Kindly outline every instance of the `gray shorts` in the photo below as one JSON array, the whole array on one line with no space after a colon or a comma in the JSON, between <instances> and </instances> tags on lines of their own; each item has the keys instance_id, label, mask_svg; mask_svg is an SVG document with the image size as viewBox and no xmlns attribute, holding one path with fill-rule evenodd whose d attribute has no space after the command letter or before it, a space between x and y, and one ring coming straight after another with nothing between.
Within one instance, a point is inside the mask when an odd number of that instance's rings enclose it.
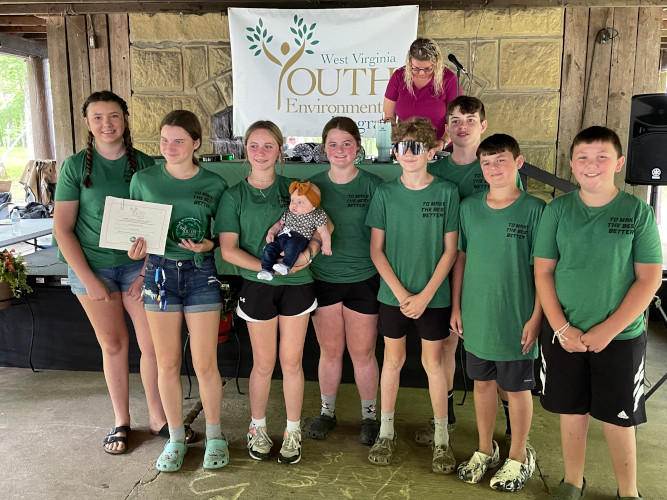
<instances>
[{"instance_id":1,"label":"gray shorts","mask_svg":"<svg viewBox=\"0 0 667 500\"><path fill-rule=\"evenodd\" d=\"M481 381L490 381L495 380L502 389L508 392L512 392L531 391L535 386L534 371L534 359L527 359L507 361L492 361L479 358L471 353L466 351L466 369L469 379Z\"/></svg>"}]
</instances>

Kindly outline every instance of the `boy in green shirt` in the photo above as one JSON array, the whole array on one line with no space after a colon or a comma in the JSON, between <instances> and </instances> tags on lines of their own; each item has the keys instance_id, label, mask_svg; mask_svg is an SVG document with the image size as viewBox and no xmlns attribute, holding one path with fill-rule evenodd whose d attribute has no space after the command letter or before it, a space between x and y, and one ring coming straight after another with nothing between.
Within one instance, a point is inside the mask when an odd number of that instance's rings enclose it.
<instances>
[{"instance_id":1,"label":"boy in green shirt","mask_svg":"<svg viewBox=\"0 0 667 500\"><path fill-rule=\"evenodd\" d=\"M454 472L456 462L449 441L447 426L447 405L445 368L442 353L442 342L450 333L441 326L447 323L451 313L450 287L447 277L457 255L458 223L458 194L454 185L427 172L427 163L436 141L434 128L428 119L414 118L393 127L392 134L397 158L402 168L402 175L398 178L380 185L373 196L366 221L371 228L370 255L381 277L380 289L378 294L379 310L378 332L384 336L384 361L381 376L382 411L380 432L368 456L372 463L385 466L391 462L396 440L394 428L394 412L401 371L406 355L406 328L412 323L421 339L422 363L427 374L435 425L432 466L433 472L448 474Z\"/></svg>"},{"instance_id":2,"label":"boy in green shirt","mask_svg":"<svg viewBox=\"0 0 667 500\"><path fill-rule=\"evenodd\" d=\"M474 193L489 190L489 185L484 178L477 154L477 149L481 141L481 137L487 128L484 105L478 98L470 96L459 96L448 104L446 115L446 129L453 143L453 151L451 155L436 161L428 166L428 172L449 181L457 185L461 201ZM453 390L458 340L457 335L452 335L443 342L443 355L445 359L448 387L448 407L449 429L453 430L456 422L453 399ZM433 426L432 421L429 425L417 431L415 438L419 444L432 444ZM504 391L500 391L507 421L506 436L509 436L511 431L507 397Z\"/></svg>"},{"instance_id":3,"label":"boy in green shirt","mask_svg":"<svg viewBox=\"0 0 667 500\"><path fill-rule=\"evenodd\" d=\"M625 161L619 137L606 127L594 126L580 132L572 142L570 166L581 189L556 198L544 210L534 251L536 288L545 314L554 332L553 338L545 338L542 343L543 357L541 376L544 385L542 403L546 410L560 414L561 434L565 474L552 499L578 499L584 495L584 470L587 432L591 416L602 421L617 484L617 499L638 499L635 426L646 421L643 380L646 342L643 314L662 281L662 256L660 239L653 211L645 202L615 187L614 174L620 171Z\"/></svg>"},{"instance_id":4,"label":"boy in green shirt","mask_svg":"<svg viewBox=\"0 0 667 500\"><path fill-rule=\"evenodd\" d=\"M452 307L451 328L463 339L467 357L467 374L474 382L474 399L479 441L479 446L470 459L458 465L459 479L472 484L478 483L488 469L496 467L500 461L498 444L492 439L497 409L497 387L501 387L507 394L511 416L512 438L509 457L491 479L490 486L496 490L513 492L521 489L536 467L534 453L526 444L533 411L531 391L534 387L533 364L537 354L536 339L539 332L542 313L535 291L531 254L540 219L545 203L516 187L516 173L524 162L516 139L504 134L495 134L484 140L477 151L484 177L490 187L489 191L476 193L463 200L460 207L459 254L452 272Z\"/></svg>"}]
</instances>

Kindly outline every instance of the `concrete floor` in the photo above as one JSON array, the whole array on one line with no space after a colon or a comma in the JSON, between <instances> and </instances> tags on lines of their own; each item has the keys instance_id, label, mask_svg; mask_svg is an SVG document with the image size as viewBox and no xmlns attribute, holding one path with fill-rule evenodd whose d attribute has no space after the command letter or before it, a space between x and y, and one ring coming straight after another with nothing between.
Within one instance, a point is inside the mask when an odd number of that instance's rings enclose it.
<instances>
[{"instance_id":1,"label":"concrete floor","mask_svg":"<svg viewBox=\"0 0 667 500\"><path fill-rule=\"evenodd\" d=\"M302 462L293 466L281 466L276 460L260 463L249 458L244 442L250 414L248 396L238 394L232 380L226 387L223 404L223 429L230 441L231 459L229 466L213 472L201 468L204 441L200 438L191 446L180 473L159 473L153 465L165 441L149 434L143 392L138 375L131 376L131 403L133 426L128 453L114 457L103 452L101 442L107 429L114 421L102 373L53 371L34 373L27 369L0 368L0 499L235 499L363 499L500 498L504 495L488 488L489 473L480 485L465 485L457 477L432 474L430 469L431 451L414 443L414 431L431 416L427 389L402 388L399 392L396 415L396 427L399 437L393 463L387 467L372 466L366 459L369 448L358 443L360 410L356 388L349 384L341 387L337 408L338 426L326 442L304 439ZM657 390L647 403L649 420L638 432L639 485L645 499L667 498L661 481L667 472L663 442L667 429L667 384ZM548 493L557 486L563 474L560 447L558 417L543 411L536 397L531 441L537 452L538 468L523 490L512 498L548 499ZM586 499L613 499L616 489L600 422L592 422L589 435L586 475L588 483ZM452 443L458 462L468 458L477 446L471 393L464 406L457 406L458 427L452 435ZM646 378L655 384L667 369L667 332L659 323L651 323ZM274 380L268 412L269 433L275 442L274 453L279 449L285 420L280 382ZM317 383L307 382L304 406L304 430L320 407ZM203 413L192 422L199 436L205 435ZM500 409L496 438L503 442L504 418ZM185 412L197 409L197 398L184 402ZM241 389L247 392L247 379L241 379ZM501 455L504 460L508 448L502 443ZM462 392L455 392L457 402L461 400Z\"/></svg>"}]
</instances>

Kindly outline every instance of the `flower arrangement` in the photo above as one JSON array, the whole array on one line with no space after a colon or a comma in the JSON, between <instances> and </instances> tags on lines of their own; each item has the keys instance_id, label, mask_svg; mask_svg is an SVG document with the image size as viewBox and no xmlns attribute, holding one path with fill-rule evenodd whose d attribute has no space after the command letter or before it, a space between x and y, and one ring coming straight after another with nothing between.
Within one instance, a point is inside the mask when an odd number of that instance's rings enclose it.
<instances>
[{"instance_id":1,"label":"flower arrangement","mask_svg":"<svg viewBox=\"0 0 667 500\"><path fill-rule=\"evenodd\" d=\"M9 250L4 249L0 255L0 283L4 282L8 283L12 296L18 298L23 293L28 293L32 292L32 288L27 283L27 267L21 255L16 253L14 249Z\"/></svg>"}]
</instances>

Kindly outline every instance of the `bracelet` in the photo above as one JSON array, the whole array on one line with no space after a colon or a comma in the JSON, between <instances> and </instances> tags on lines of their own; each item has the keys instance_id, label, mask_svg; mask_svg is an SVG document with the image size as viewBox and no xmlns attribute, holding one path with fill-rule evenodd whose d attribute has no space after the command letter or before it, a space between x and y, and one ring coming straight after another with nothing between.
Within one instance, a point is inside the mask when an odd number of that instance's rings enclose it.
<instances>
[{"instance_id":1,"label":"bracelet","mask_svg":"<svg viewBox=\"0 0 667 500\"><path fill-rule=\"evenodd\" d=\"M145 274L141 274L138 276L142 277L145 277Z\"/></svg>"},{"instance_id":2,"label":"bracelet","mask_svg":"<svg viewBox=\"0 0 667 500\"><path fill-rule=\"evenodd\" d=\"M560 328L554 331L554 334L552 338L552 345L554 342L556 337L558 338L561 345L563 341L568 339L564 336L564 332L570 327L570 323L568 322Z\"/></svg>"}]
</instances>

